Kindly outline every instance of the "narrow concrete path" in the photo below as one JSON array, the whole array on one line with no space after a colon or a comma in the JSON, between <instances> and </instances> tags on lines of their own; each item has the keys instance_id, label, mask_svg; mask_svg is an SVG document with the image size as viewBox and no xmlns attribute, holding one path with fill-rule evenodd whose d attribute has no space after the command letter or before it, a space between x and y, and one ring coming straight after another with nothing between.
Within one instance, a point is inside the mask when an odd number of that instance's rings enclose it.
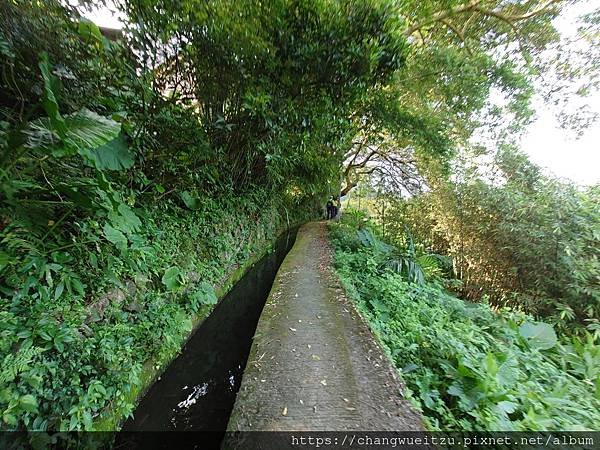
<instances>
[{"instance_id":1,"label":"narrow concrete path","mask_svg":"<svg viewBox=\"0 0 600 450\"><path fill-rule=\"evenodd\" d=\"M259 321L240 389L228 427L228 431L330 431L359 430L398 431L423 429L420 417L401 396L403 388L393 367L375 341L371 333L348 299L331 267L332 251L328 242L326 224L321 221L301 226L294 246L281 266Z\"/></svg>"}]
</instances>

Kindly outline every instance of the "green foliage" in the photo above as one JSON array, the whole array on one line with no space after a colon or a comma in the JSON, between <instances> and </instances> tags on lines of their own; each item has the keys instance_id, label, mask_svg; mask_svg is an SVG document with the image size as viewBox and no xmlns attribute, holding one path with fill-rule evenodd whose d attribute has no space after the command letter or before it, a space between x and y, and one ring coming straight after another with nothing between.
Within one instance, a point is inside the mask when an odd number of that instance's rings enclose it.
<instances>
[{"instance_id":1,"label":"green foliage","mask_svg":"<svg viewBox=\"0 0 600 450\"><path fill-rule=\"evenodd\" d=\"M461 292L463 297L475 300L487 296L494 304L519 308L540 317L545 317L560 326L574 330L589 324L593 328L600 315L600 291L597 281L600 276L600 264L597 257L597 249L600 244L600 205L597 186L584 188L542 175L539 169L513 148L506 148L496 156L492 167L497 175L495 179L489 180L477 174L472 166L457 171L467 172L455 182L438 181L432 191L408 200L398 202L388 215L388 228L396 234L401 233L404 226L409 226L421 242L438 252L453 257L455 274L463 281Z\"/></svg>"},{"instance_id":2,"label":"green foliage","mask_svg":"<svg viewBox=\"0 0 600 450\"><path fill-rule=\"evenodd\" d=\"M215 287L234 269L262 250L289 223L282 213L285 203L267 192L256 191L244 197L231 195L218 198L203 197L198 210L192 212L179 206L173 198L158 208L145 207L134 212L128 206L120 206L103 226L92 220L78 222L83 235L77 244L49 255L19 257L15 253L2 270L0 321L0 356L2 360L0 402L1 429L93 429L97 421L108 415L125 416L135 407L127 393L139 384L144 365L149 360L164 364L177 353L190 332L193 318L198 320L208 315L217 302ZM289 217L292 224L305 218L303 207ZM5 242L16 237L4 234Z\"/></svg>"},{"instance_id":3,"label":"green foliage","mask_svg":"<svg viewBox=\"0 0 600 450\"><path fill-rule=\"evenodd\" d=\"M466 140L492 86L511 94L514 117L523 122L528 117L529 69L493 56L501 48L511 48L504 22L477 21L460 45L439 30L435 2L399 2L388 0L280 0L261 2L247 0L113 1L126 18L124 33L109 41L97 26L79 16L81 6L98 6L93 2L11 0L0 3L0 269L1 359L6 362L6 381L0 393L3 428L52 429L90 429L111 407L116 416L129 414L133 406L126 393L138 385L145 361L165 361L178 351L192 325L192 317L203 317L216 301L214 287L232 267L246 259L285 226L314 214L315 204L335 181L357 138L391 149L408 149L406 158L383 152L386 165L400 161L448 159L455 137ZM411 285L444 278L443 260L409 245L396 252L366 229L346 240L351 248L374 254L368 265L378 274L398 271ZM522 48L542 48L553 40L551 20L556 14L554 6L514 25L523 28ZM515 14L528 13L530 6L491 0L484 6L514 9ZM582 315L569 297L560 312L566 317ZM595 268L594 261L578 259L578 278ZM595 296L588 279L578 293Z\"/></svg>"},{"instance_id":4,"label":"green foliage","mask_svg":"<svg viewBox=\"0 0 600 450\"><path fill-rule=\"evenodd\" d=\"M529 430L596 430L600 421L600 394L597 383L597 375L600 368L600 347L589 334L583 339L575 337L557 337L551 325L535 321L527 315L506 310L495 312L486 305L468 303L458 299L432 283L419 284L407 282L402 276L389 271L381 273L373 262L377 257L372 246L353 249L346 244L356 231L342 224L331 226L331 236L336 249L335 266L349 294L394 362L407 386L408 394L425 415L430 430L520 431Z\"/></svg>"},{"instance_id":5,"label":"green foliage","mask_svg":"<svg viewBox=\"0 0 600 450\"><path fill-rule=\"evenodd\" d=\"M131 392L137 392L149 361L161 366L176 354L192 329L192 320L203 319L217 302L216 289L229 272L257 253L285 227L311 214L310 194L286 188L292 176L283 177L284 184L265 177L265 162L246 166L247 157L255 155L265 128L252 119L232 129L229 112L221 111L222 121L207 120L196 105L165 95L162 84L170 76L167 70L143 70L136 59L136 42L111 42L104 38L96 26L80 18L75 10L56 1L40 2L19 1L0 4L2 71L0 75L0 226L0 359L3 363L0 375L0 429L92 430L105 417L125 418L134 408ZM246 106L268 120L269 99L255 96ZM291 124L281 123L278 133L288 137L297 131ZM233 135L241 132L249 142L238 146ZM281 156L298 161L296 146ZM146 37L137 32L131 38L151 39L151 20ZM196 55L207 55L211 49L201 47ZM236 60L239 55L230 48L227 57ZM233 105L226 94L221 104ZM306 120L315 117L307 107ZM314 189L323 189L323 179Z\"/></svg>"},{"instance_id":6,"label":"green foliage","mask_svg":"<svg viewBox=\"0 0 600 450\"><path fill-rule=\"evenodd\" d=\"M408 283L424 284L426 280L432 281L441 281L447 272L444 271L449 263L448 258L435 254L418 254L410 231L406 228L404 238L406 245L402 248L394 247L376 236L372 229L377 231L377 234L381 234L378 226L374 223L364 219L364 214L351 209L342 216L342 222L351 228L358 228L356 232L356 243L345 238L340 238L346 246L355 250L359 248L358 243L372 251L371 255L378 266L380 271L389 270L401 275Z\"/></svg>"},{"instance_id":7,"label":"green foliage","mask_svg":"<svg viewBox=\"0 0 600 450\"><path fill-rule=\"evenodd\" d=\"M42 52L40 56L40 61L39 66L42 76L44 84L44 90L42 96L42 104L52 126L62 138L67 133L67 127L59 111L59 107L54 92L57 82L57 78L50 73L50 65L47 52Z\"/></svg>"},{"instance_id":8,"label":"green foliage","mask_svg":"<svg viewBox=\"0 0 600 450\"><path fill-rule=\"evenodd\" d=\"M88 160L90 164L100 170L122 170L131 168L134 163L134 157L128 146L124 136L121 134L101 145L88 147L86 151L79 152ZM101 122L97 121L96 126Z\"/></svg>"},{"instance_id":9,"label":"green foliage","mask_svg":"<svg viewBox=\"0 0 600 450\"><path fill-rule=\"evenodd\" d=\"M103 228L104 235L106 239L115 245L118 249L123 251L127 249L127 238L122 232L117 229L113 228L109 223L106 223Z\"/></svg>"},{"instance_id":10,"label":"green foliage","mask_svg":"<svg viewBox=\"0 0 600 450\"><path fill-rule=\"evenodd\" d=\"M162 282L166 287L170 291L175 291L183 285L182 274L177 266L174 266L167 269L162 277Z\"/></svg>"},{"instance_id":11,"label":"green foliage","mask_svg":"<svg viewBox=\"0 0 600 450\"><path fill-rule=\"evenodd\" d=\"M199 209L200 205L199 204L199 200L187 191L183 191L180 196L186 207L187 207L192 210L196 210Z\"/></svg>"},{"instance_id":12,"label":"green foliage","mask_svg":"<svg viewBox=\"0 0 600 450\"><path fill-rule=\"evenodd\" d=\"M200 305L212 305L216 304L218 300L213 286L205 282L201 282L198 286L192 293L190 297L192 303L192 307L195 311Z\"/></svg>"},{"instance_id":13,"label":"green foliage","mask_svg":"<svg viewBox=\"0 0 600 450\"><path fill-rule=\"evenodd\" d=\"M528 344L532 348L536 348L542 350L546 350L555 346L557 342L557 336L552 326L543 322L534 324L527 322L519 327L519 334L524 338L525 338Z\"/></svg>"}]
</instances>

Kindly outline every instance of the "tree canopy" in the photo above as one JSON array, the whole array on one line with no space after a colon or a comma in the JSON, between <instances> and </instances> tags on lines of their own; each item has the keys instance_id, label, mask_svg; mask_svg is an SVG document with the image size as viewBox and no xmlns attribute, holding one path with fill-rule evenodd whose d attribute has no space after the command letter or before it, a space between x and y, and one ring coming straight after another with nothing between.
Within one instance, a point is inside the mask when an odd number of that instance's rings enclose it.
<instances>
[{"instance_id":1,"label":"tree canopy","mask_svg":"<svg viewBox=\"0 0 600 450\"><path fill-rule=\"evenodd\" d=\"M346 155L344 193L354 186L359 174L373 174L395 181L393 188L413 192L422 187L414 161L421 160L421 173L433 156L440 162L448 159L455 149L473 146L471 138L478 133L496 144L515 142L520 132L532 119L531 101L535 87L542 87L548 101L566 105L574 93L574 84L578 94L584 95L597 83L598 71L590 67L597 58L598 28L594 24L593 14L584 17L579 33L568 41L560 37L553 20L582 2L544 1L485 1L399 2L409 49L405 64L388 86L378 86L368 92L356 139ZM589 118L583 110L569 111L565 108L560 111L564 121L577 129ZM572 44L576 39L586 42L584 46Z\"/></svg>"},{"instance_id":2,"label":"tree canopy","mask_svg":"<svg viewBox=\"0 0 600 450\"><path fill-rule=\"evenodd\" d=\"M598 232L585 232L585 239L564 255L556 251L544 266L543 274L561 274L550 283L530 272L514 276L515 264L530 263L536 256L513 247L525 247L527 239L557 227L554 245L537 241L534 250L548 252L596 221L596 190L586 197L573 187L563 193L512 152L496 160L503 173L499 191L483 177L458 177L456 155L479 153L471 138L486 129L502 149L532 117L531 99L537 82L549 101L561 104L567 96L588 94L598 81L598 12L586 15L577 35L587 43L582 47L559 37L553 21L584 0L102 0L13 0L0 2L0 289L1 429L94 429L106 416L126 416L132 409L131 393L142 385L141 374L147 361L163 361L177 353L191 328L192 318L215 303L214 288L232 268L246 262L283 228L316 216L325 194L347 193L361 177L370 176L390 192L432 192L428 211L450 198L444 217L413 214L413 220L446 228L432 238L453 249L466 234L473 238L459 263L479 262L471 277L475 284L490 277L505 277L489 283L509 292L520 279L536 284L530 296L557 295L566 314L596 320L597 312L585 302L599 298L594 283L599 268L592 254ZM82 16L83 10L101 5L121 11L124 29L107 33ZM469 220L484 210L491 217L504 219L487 234L480 231L490 223L456 221L461 210L457 198L469 200ZM514 207L530 213L512 229L505 223L514 219ZM578 112L562 122L576 128L588 120ZM573 218L554 220L552 209ZM133 286L137 296L132 302L124 291ZM489 236L494 237L497 251L490 251Z\"/></svg>"}]
</instances>

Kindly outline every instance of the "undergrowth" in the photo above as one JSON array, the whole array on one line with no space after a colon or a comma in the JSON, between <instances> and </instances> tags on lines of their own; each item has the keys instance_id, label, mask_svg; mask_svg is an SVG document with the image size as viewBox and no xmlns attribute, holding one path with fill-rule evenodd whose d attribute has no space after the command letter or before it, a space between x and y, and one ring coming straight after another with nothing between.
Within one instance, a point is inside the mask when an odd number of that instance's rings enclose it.
<instances>
[{"instance_id":1,"label":"undergrowth","mask_svg":"<svg viewBox=\"0 0 600 450\"><path fill-rule=\"evenodd\" d=\"M94 429L97 422L108 414L123 418L132 411L134 404L129 392L140 385L145 361L166 362L178 352L192 328L192 324L208 314L217 300L215 288L225 281L227 275L264 248L289 224L280 200L258 191L244 197L204 198L196 210L183 209L170 202L134 210L140 218L140 226L122 242L103 233L93 219L83 220L75 225L82 231L73 237L74 245L48 255L24 255L4 270L0 308L0 351L1 371L0 410L5 429L52 430ZM18 238L17 234L7 229L1 234L5 243ZM298 220L303 213L297 211L289 220Z\"/></svg>"},{"instance_id":2,"label":"undergrowth","mask_svg":"<svg viewBox=\"0 0 600 450\"><path fill-rule=\"evenodd\" d=\"M422 412L430 429L450 431L594 430L600 428L600 347L591 333L581 337L557 336L550 325L534 321L530 316L506 309L496 312L484 303L472 304L450 295L439 280L431 277L420 282L409 282L406 275L393 270L386 263L393 249L382 243L371 233L371 244L360 238L365 232L343 223L331 226L331 237L336 250L335 267L348 293L390 356L407 386L407 394Z\"/></svg>"}]
</instances>

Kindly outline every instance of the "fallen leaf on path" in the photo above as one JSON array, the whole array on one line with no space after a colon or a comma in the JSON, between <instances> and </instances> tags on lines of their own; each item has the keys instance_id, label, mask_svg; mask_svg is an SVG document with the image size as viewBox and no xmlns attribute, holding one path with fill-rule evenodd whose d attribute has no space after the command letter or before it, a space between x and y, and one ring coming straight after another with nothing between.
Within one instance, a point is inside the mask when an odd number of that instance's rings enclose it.
<instances>
[{"instance_id":1,"label":"fallen leaf on path","mask_svg":"<svg viewBox=\"0 0 600 450\"><path fill-rule=\"evenodd\" d=\"M313 354L312 357L312 359L316 361L320 361L322 359L317 355Z\"/></svg>"}]
</instances>

